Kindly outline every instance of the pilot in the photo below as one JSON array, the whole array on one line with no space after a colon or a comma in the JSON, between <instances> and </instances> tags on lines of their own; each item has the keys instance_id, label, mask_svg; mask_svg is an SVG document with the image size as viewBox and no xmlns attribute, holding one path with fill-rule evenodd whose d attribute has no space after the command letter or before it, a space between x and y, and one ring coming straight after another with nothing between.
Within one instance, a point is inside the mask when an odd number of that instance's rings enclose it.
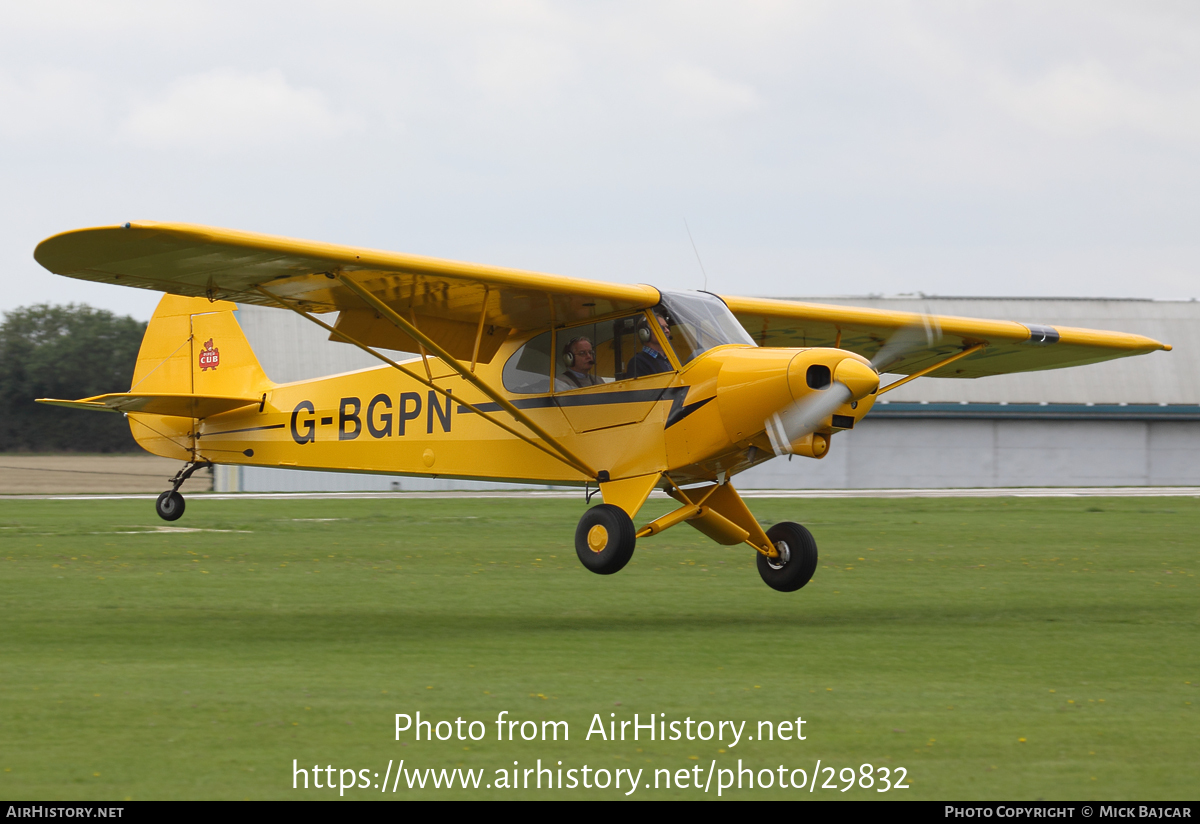
<instances>
[{"instance_id":1,"label":"pilot","mask_svg":"<svg viewBox=\"0 0 1200 824\"><path fill-rule=\"evenodd\" d=\"M625 376L631 378L671 371L673 367L658 338L652 333L648 322L643 319L637 323L637 334L644 347L629 360ZM659 325L665 338L671 341L671 333L667 321L658 311L654 311L653 316Z\"/></svg>"},{"instance_id":2,"label":"pilot","mask_svg":"<svg viewBox=\"0 0 1200 824\"><path fill-rule=\"evenodd\" d=\"M591 373L595 360L592 344L587 337L576 337L567 342L562 351L561 359L566 368L561 374L556 382L556 390L561 391L602 384L603 380Z\"/></svg>"}]
</instances>

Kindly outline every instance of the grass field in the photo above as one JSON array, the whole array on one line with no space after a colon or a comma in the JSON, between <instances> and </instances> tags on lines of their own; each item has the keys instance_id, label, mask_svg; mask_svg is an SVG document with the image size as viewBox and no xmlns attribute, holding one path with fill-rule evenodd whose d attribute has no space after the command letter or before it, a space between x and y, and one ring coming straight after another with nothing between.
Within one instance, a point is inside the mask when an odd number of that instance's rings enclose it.
<instances>
[{"instance_id":1,"label":"grass field","mask_svg":"<svg viewBox=\"0 0 1200 824\"><path fill-rule=\"evenodd\" d=\"M195 495L177 526L214 531L162 532L150 501L0 501L0 795L7 799L338 798L339 789L293 790L293 759L310 768L365 770L371 788L346 790L345 798L473 797L622 798L628 788L523 790L407 790L407 772L396 794L375 789L391 759L411 768L484 769L487 784L498 770L536 767L644 770L635 798L701 797L703 790L655 787L656 770L709 769L805 769L807 778L824 766L904 768L909 789L726 789L722 797L1005 799L1195 799L1200 768L1197 711L1200 700L1200 579L1196 578L1200 504L1197 499L756 500L751 505L763 523L791 519L808 524L820 544L821 563L812 584L795 594L776 593L760 582L749 548L720 548L684 525L641 543L629 568L606 578L582 570L571 541L582 502L559 500L207 500ZM662 720L747 721L742 740L608 741L584 738L596 713L609 722L663 712ZM396 741L394 714L419 712L423 718L486 722L485 740L418 741L407 731ZM570 741L497 742L495 719L502 710L513 720L567 720ZM804 718L805 741L758 741L756 724ZM656 500L643 516L667 510Z\"/></svg>"}]
</instances>

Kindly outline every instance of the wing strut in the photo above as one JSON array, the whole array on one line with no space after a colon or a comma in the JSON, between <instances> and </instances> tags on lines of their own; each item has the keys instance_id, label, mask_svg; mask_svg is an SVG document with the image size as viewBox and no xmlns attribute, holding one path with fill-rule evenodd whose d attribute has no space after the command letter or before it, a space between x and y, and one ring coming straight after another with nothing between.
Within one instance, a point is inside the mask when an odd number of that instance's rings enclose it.
<instances>
[{"instance_id":1,"label":"wing strut","mask_svg":"<svg viewBox=\"0 0 1200 824\"><path fill-rule=\"evenodd\" d=\"M973 346L944 359L933 365L891 383L877 391L877 396L896 388L906 383L935 371L940 368L972 354L984 348L987 344L981 343Z\"/></svg>"},{"instance_id":2,"label":"wing strut","mask_svg":"<svg viewBox=\"0 0 1200 824\"><path fill-rule=\"evenodd\" d=\"M481 304L481 309L473 349L470 371L474 374L478 360L479 353L488 305L488 298L489 288L487 284L484 285L484 295Z\"/></svg>"},{"instance_id":3,"label":"wing strut","mask_svg":"<svg viewBox=\"0 0 1200 824\"><path fill-rule=\"evenodd\" d=\"M540 450L548 455L581 471L584 469L567 460L561 455L458 397L454 397L450 392L366 345L337 330L305 311L289 303L259 286L255 286L257 291L280 306L298 314L329 332L337 338L352 344L443 396L454 403L466 408L512 435Z\"/></svg>"},{"instance_id":4,"label":"wing strut","mask_svg":"<svg viewBox=\"0 0 1200 824\"><path fill-rule=\"evenodd\" d=\"M598 472L573 453L500 394L494 390L447 352L438 344L368 291L342 273L337 273L336 278L375 310L443 361L468 382L498 404L514 418L549 444L561 455L564 461L591 478L598 478Z\"/></svg>"}]
</instances>

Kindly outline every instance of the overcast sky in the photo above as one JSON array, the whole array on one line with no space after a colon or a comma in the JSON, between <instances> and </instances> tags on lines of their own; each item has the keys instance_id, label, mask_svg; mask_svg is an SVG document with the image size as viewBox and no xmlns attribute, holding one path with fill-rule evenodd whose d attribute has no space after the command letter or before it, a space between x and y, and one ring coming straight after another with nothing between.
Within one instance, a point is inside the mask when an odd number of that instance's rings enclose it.
<instances>
[{"instance_id":1,"label":"overcast sky","mask_svg":"<svg viewBox=\"0 0 1200 824\"><path fill-rule=\"evenodd\" d=\"M37 241L63 230L142 219L182 221L669 288L702 288L705 282L684 226L688 222L713 291L757 295L933 294L1190 298L1200 295L1200 6L1194 2L551 2L86 2L5 3L0 13L1 311L38 302L85 302L146 319L158 294L63 279L42 270L31 258Z\"/></svg>"}]
</instances>

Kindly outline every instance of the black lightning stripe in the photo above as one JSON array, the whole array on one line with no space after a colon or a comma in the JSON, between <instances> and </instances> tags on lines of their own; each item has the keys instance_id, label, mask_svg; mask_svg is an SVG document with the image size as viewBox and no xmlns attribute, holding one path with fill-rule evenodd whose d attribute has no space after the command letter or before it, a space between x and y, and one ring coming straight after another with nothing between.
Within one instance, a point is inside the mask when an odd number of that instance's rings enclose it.
<instances>
[{"instance_id":1,"label":"black lightning stripe","mask_svg":"<svg viewBox=\"0 0 1200 824\"><path fill-rule=\"evenodd\" d=\"M711 401L715 399L715 395L693 403L685 405L682 404L683 398L678 398L670 411L664 428L669 428L685 418Z\"/></svg>"},{"instance_id":2,"label":"black lightning stripe","mask_svg":"<svg viewBox=\"0 0 1200 824\"><path fill-rule=\"evenodd\" d=\"M684 402L690 387L678 386L665 388L641 389L514 399L510 402L519 409L529 409L557 407L561 408L634 403L650 403L666 400L672 402L665 428L669 428L714 398L711 397L685 407ZM475 404L480 412L498 412L502 409L497 402ZM458 412L470 414L471 410L460 406Z\"/></svg>"}]
</instances>

